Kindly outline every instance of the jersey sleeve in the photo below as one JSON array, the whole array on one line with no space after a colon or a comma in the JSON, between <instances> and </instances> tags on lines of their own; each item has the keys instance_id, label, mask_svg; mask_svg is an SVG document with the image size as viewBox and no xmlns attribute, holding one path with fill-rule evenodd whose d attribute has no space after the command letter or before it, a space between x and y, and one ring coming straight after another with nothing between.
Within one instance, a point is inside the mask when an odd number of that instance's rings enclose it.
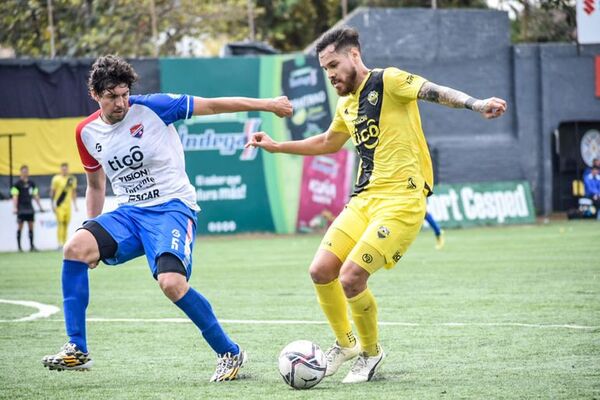
<instances>
[{"instance_id":1,"label":"jersey sleeve","mask_svg":"<svg viewBox=\"0 0 600 400\"><path fill-rule=\"evenodd\" d=\"M95 171L101 168L101 164L90 154L84 142L82 137L84 128L87 123L94 119L98 117L100 110L90 116L79 124L76 129L76 141L79 154L82 164L85 170L90 172Z\"/></svg>"},{"instance_id":2,"label":"jersey sleeve","mask_svg":"<svg viewBox=\"0 0 600 400\"><path fill-rule=\"evenodd\" d=\"M384 87L388 88L390 96L403 104L417 99L418 93L422 86L427 80L420 76L395 68L387 68L384 73Z\"/></svg>"},{"instance_id":3,"label":"jersey sleeve","mask_svg":"<svg viewBox=\"0 0 600 400\"><path fill-rule=\"evenodd\" d=\"M32 193L33 196L37 196L39 193L39 189L35 183L36 182L31 181Z\"/></svg>"},{"instance_id":4,"label":"jersey sleeve","mask_svg":"<svg viewBox=\"0 0 600 400\"><path fill-rule=\"evenodd\" d=\"M341 114L341 110L343 107L342 99L339 99L336 108L335 115L330 125L329 130L333 132L337 132L344 133L350 135L346 124Z\"/></svg>"},{"instance_id":5,"label":"jersey sleeve","mask_svg":"<svg viewBox=\"0 0 600 400\"><path fill-rule=\"evenodd\" d=\"M130 104L138 104L146 106L156 113L167 126L179 120L191 118L194 110L194 105L193 96L188 95L168 94L158 93L160 94L136 95L130 96Z\"/></svg>"},{"instance_id":6,"label":"jersey sleeve","mask_svg":"<svg viewBox=\"0 0 600 400\"><path fill-rule=\"evenodd\" d=\"M18 187L15 185L13 185L10 190L11 197L12 196L18 196L20 192Z\"/></svg>"},{"instance_id":7,"label":"jersey sleeve","mask_svg":"<svg viewBox=\"0 0 600 400\"><path fill-rule=\"evenodd\" d=\"M77 142L77 149L79 152L79 157L81 160L81 164L83 164L83 168L87 171L91 172L96 171L102 167L98 161L91 155L81 137L81 130L78 126L75 135L75 139Z\"/></svg>"}]
</instances>

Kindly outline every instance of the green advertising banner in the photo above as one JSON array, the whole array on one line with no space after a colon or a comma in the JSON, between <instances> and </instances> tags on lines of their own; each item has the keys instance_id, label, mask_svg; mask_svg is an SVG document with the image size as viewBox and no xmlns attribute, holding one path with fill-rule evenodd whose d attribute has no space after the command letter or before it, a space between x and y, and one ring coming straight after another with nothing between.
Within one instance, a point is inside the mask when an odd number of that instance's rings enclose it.
<instances>
[{"instance_id":1,"label":"green advertising banner","mask_svg":"<svg viewBox=\"0 0 600 400\"><path fill-rule=\"evenodd\" d=\"M505 182L462 184L440 184L435 186L434 193L428 200L428 210L442 227L465 227L479 225L489 225L510 224L531 223L535 222L535 212L529 183L525 181L511 181Z\"/></svg>"},{"instance_id":2,"label":"green advertising banner","mask_svg":"<svg viewBox=\"0 0 600 400\"><path fill-rule=\"evenodd\" d=\"M275 227L269 201L261 151L254 149L244 151L244 146L250 133L263 129L263 113L253 112L190 118L176 125L185 153L186 169L192 183L196 187L198 203L202 210L198 216L198 233L203 234L257 231L274 231ZM237 96L261 97L259 85L260 60L256 58L225 58L221 59L160 59L161 87L162 92L182 93L204 97Z\"/></svg>"}]
</instances>

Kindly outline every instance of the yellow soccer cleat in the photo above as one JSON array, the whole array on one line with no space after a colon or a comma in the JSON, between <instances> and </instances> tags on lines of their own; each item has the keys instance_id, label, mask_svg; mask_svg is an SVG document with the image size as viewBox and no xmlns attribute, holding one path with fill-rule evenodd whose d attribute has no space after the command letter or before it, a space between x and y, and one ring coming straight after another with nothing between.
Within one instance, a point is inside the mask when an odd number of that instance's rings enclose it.
<instances>
[{"instance_id":1,"label":"yellow soccer cleat","mask_svg":"<svg viewBox=\"0 0 600 400\"><path fill-rule=\"evenodd\" d=\"M440 250L444 247L445 243L445 233L443 230L441 231L439 236L436 236L436 243L435 248L436 250Z\"/></svg>"}]
</instances>

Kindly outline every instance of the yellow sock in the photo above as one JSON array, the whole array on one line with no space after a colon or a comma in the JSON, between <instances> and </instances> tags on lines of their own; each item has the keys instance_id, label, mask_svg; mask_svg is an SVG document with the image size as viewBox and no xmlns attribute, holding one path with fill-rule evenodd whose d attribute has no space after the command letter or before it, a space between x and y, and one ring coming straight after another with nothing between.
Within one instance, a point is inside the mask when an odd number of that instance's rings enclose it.
<instances>
[{"instance_id":1,"label":"yellow sock","mask_svg":"<svg viewBox=\"0 0 600 400\"><path fill-rule=\"evenodd\" d=\"M67 231L68 224L64 222L58 222L57 224L57 228L58 240L60 246L64 245L66 241Z\"/></svg>"},{"instance_id":2,"label":"yellow sock","mask_svg":"<svg viewBox=\"0 0 600 400\"><path fill-rule=\"evenodd\" d=\"M353 347L356 342L349 319L347 309L347 302L341 284L337 278L333 281L326 284L314 284L316 290L319 303L336 337L338 344L342 347Z\"/></svg>"},{"instance_id":3,"label":"yellow sock","mask_svg":"<svg viewBox=\"0 0 600 400\"><path fill-rule=\"evenodd\" d=\"M366 352L368 356L374 356L379 353L378 344L377 308L375 299L371 291L367 288L363 292L348 300L352 313L353 320L357 330L363 352Z\"/></svg>"}]
</instances>

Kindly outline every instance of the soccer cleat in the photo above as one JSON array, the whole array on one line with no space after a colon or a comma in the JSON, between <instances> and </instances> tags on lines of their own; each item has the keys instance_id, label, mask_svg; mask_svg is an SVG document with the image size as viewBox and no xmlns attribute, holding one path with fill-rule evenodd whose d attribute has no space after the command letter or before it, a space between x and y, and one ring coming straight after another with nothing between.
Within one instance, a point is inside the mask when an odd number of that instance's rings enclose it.
<instances>
[{"instance_id":1,"label":"soccer cleat","mask_svg":"<svg viewBox=\"0 0 600 400\"><path fill-rule=\"evenodd\" d=\"M233 355L229 352L223 355L218 355L217 367L215 372L211 378L209 382L216 382L231 381L236 379L238 375L239 369L244 365L247 360L247 356L244 350L240 349L240 353Z\"/></svg>"},{"instance_id":2,"label":"soccer cleat","mask_svg":"<svg viewBox=\"0 0 600 400\"><path fill-rule=\"evenodd\" d=\"M444 230L440 231L440 235L436 236L436 242L435 249L437 250L441 250L444 246L445 243Z\"/></svg>"},{"instance_id":3,"label":"soccer cleat","mask_svg":"<svg viewBox=\"0 0 600 400\"><path fill-rule=\"evenodd\" d=\"M384 351L379 346L379 354L375 356L369 356L365 353L361 352L350 371L342 382L345 383L358 383L371 381L385 357Z\"/></svg>"},{"instance_id":4,"label":"soccer cleat","mask_svg":"<svg viewBox=\"0 0 600 400\"><path fill-rule=\"evenodd\" d=\"M343 347L339 346L337 340L334 345L327 350L325 354L327 362L327 367L326 371L325 376L330 376L336 373L339 368L343 363L352 359L356 357L360 352L360 344L356 340L354 346L350 348Z\"/></svg>"},{"instance_id":5,"label":"soccer cleat","mask_svg":"<svg viewBox=\"0 0 600 400\"><path fill-rule=\"evenodd\" d=\"M56 370L60 371L65 370L88 370L93 364L93 360L89 357L89 353L82 352L75 344L68 342L61 349L57 354L43 357L42 362L44 366L49 368L49 370Z\"/></svg>"}]
</instances>

